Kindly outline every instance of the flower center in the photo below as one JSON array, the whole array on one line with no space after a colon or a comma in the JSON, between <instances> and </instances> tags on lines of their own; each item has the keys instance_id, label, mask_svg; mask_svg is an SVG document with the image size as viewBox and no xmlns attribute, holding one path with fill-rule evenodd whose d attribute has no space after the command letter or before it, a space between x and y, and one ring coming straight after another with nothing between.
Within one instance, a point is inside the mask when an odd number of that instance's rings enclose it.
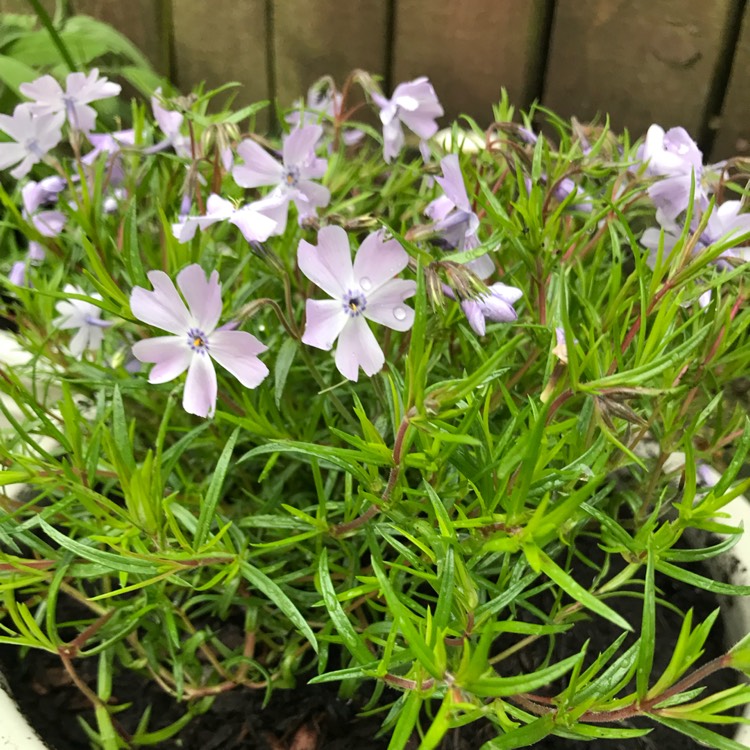
<instances>
[{"instance_id":1,"label":"flower center","mask_svg":"<svg viewBox=\"0 0 750 750\"><path fill-rule=\"evenodd\" d=\"M41 148L36 138L31 138L26 140L24 144L26 151L36 156L41 159L45 154L45 153Z\"/></svg>"},{"instance_id":2,"label":"flower center","mask_svg":"<svg viewBox=\"0 0 750 750\"><path fill-rule=\"evenodd\" d=\"M283 176L283 180L287 186L291 187L295 187L298 183L300 175L299 167L293 165L284 168Z\"/></svg>"},{"instance_id":3,"label":"flower center","mask_svg":"<svg viewBox=\"0 0 750 750\"><path fill-rule=\"evenodd\" d=\"M204 354L208 353L209 347L208 337L204 332L196 328L191 328L187 333L188 346L195 352L200 354Z\"/></svg>"},{"instance_id":4,"label":"flower center","mask_svg":"<svg viewBox=\"0 0 750 750\"><path fill-rule=\"evenodd\" d=\"M348 290L345 294L343 298L342 304L344 312L350 317L357 317L363 313L367 306L367 300L364 294L359 291Z\"/></svg>"}]
</instances>

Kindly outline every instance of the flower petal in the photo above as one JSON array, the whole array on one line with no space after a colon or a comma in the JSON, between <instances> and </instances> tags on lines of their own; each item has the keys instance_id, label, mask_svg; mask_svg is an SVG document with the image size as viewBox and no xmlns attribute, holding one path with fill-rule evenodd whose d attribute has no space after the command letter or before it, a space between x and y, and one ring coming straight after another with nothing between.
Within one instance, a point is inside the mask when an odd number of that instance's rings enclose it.
<instances>
[{"instance_id":1,"label":"flower petal","mask_svg":"<svg viewBox=\"0 0 750 750\"><path fill-rule=\"evenodd\" d=\"M335 355L335 361L337 368L342 375L352 381L358 381L358 370L360 366L369 377L375 374L384 366L385 357L375 337L363 317L349 318L340 335Z\"/></svg>"},{"instance_id":2,"label":"flower petal","mask_svg":"<svg viewBox=\"0 0 750 750\"><path fill-rule=\"evenodd\" d=\"M372 295L368 297L366 309L363 314L367 318L395 330L402 331L409 330L413 325L415 313L413 309L404 304L404 300L416 294L416 282L412 280L392 279L382 286Z\"/></svg>"},{"instance_id":3,"label":"flower petal","mask_svg":"<svg viewBox=\"0 0 750 750\"><path fill-rule=\"evenodd\" d=\"M149 280L154 288L153 292L137 286L131 292L130 302L131 310L136 318L146 323L178 335L186 335L192 321L191 315L179 295L172 281L167 274L162 271L152 271L147 274Z\"/></svg>"},{"instance_id":4,"label":"flower petal","mask_svg":"<svg viewBox=\"0 0 750 750\"><path fill-rule=\"evenodd\" d=\"M302 343L325 350L330 350L339 334L350 318L344 311L341 300L313 300L307 299L306 304L306 324L304 333L302 337Z\"/></svg>"},{"instance_id":5,"label":"flower petal","mask_svg":"<svg viewBox=\"0 0 750 750\"><path fill-rule=\"evenodd\" d=\"M229 222L239 228L245 239L249 242L263 242L274 233L277 227L277 222L268 216L260 212L253 209L248 205L236 211L230 219Z\"/></svg>"},{"instance_id":6,"label":"flower petal","mask_svg":"<svg viewBox=\"0 0 750 750\"><path fill-rule=\"evenodd\" d=\"M315 147L317 143L323 135L323 128L319 125L308 125L294 130L284 139L283 148L283 161L285 166L302 166L312 161L315 157Z\"/></svg>"},{"instance_id":7,"label":"flower petal","mask_svg":"<svg viewBox=\"0 0 750 750\"><path fill-rule=\"evenodd\" d=\"M407 253L394 238L386 239L383 231L378 231L367 236L357 252L353 265L353 279L367 296L369 300L372 293L399 273L408 265L409 257Z\"/></svg>"},{"instance_id":8,"label":"flower petal","mask_svg":"<svg viewBox=\"0 0 750 750\"><path fill-rule=\"evenodd\" d=\"M245 386L249 388L255 388L262 382L269 373L268 367L258 359L256 355L268 349L257 338L248 332L228 330L215 331L211 336L209 352L213 359L232 374Z\"/></svg>"},{"instance_id":9,"label":"flower petal","mask_svg":"<svg viewBox=\"0 0 750 750\"><path fill-rule=\"evenodd\" d=\"M485 319L479 302L475 300L465 300L460 304L472 329L480 336L485 334L486 328Z\"/></svg>"},{"instance_id":10,"label":"flower petal","mask_svg":"<svg viewBox=\"0 0 750 750\"><path fill-rule=\"evenodd\" d=\"M215 410L217 395L217 384L216 373L210 357L206 354L195 354L192 358L188 371L183 397L183 407L188 413L203 417L213 416Z\"/></svg>"},{"instance_id":11,"label":"flower petal","mask_svg":"<svg viewBox=\"0 0 750 750\"><path fill-rule=\"evenodd\" d=\"M142 340L135 343L132 348L133 355L141 362L156 363L149 375L149 382L155 384L167 382L172 380L182 374L188 367L194 354L184 338L175 336L163 336Z\"/></svg>"},{"instance_id":12,"label":"flower petal","mask_svg":"<svg viewBox=\"0 0 750 750\"><path fill-rule=\"evenodd\" d=\"M244 160L244 164L235 166L232 172L232 176L240 187L250 188L277 184L281 182L283 174L283 166L258 144L251 140L243 140L237 148L237 153Z\"/></svg>"},{"instance_id":13,"label":"flower petal","mask_svg":"<svg viewBox=\"0 0 750 750\"><path fill-rule=\"evenodd\" d=\"M436 177L435 179L443 189L445 194L455 206L467 212L472 212L459 162L458 154L450 154L441 159L441 168L443 173L443 177Z\"/></svg>"},{"instance_id":14,"label":"flower petal","mask_svg":"<svg viewBox=\"0 0 750 750\"><path fill-rule=\"evenodd\" d=\"M339 299L352 284L352 271L351 254L348 237L344 229L337 226L327 226L319 230L318 237L318 245L314 246L304 240L300 241L298 252L298 265L304 275L332 297Z\"/></svg>"},{"instance_id":15,"label":"flower petal","mask_svg":"<svg viewBox=\"0 0 750 750\"><path fill-rule=\"evenodd\" d=\"M301 212L309 211L310 207L325 207L330 201L330 191L326 187L311 181L302 179L298 182L297 189L297 194L294 198L295 203ZM297 201L300 194L304 199L304 204L301 208Z\"/></svg>"},{"instance_id":16,"label":"flower petal","mask_svg":"<svg viewBox=\"0 0 750 750\"><path fill-rule=\"evenodd\" d=\"M192 264L181 270L177 276L177 283L198 326L204 334L209 335L216 327L222 312L221 289L218 272L214 269L207 280L205 270L198 264Z\"/></svg>"}]
</instances>

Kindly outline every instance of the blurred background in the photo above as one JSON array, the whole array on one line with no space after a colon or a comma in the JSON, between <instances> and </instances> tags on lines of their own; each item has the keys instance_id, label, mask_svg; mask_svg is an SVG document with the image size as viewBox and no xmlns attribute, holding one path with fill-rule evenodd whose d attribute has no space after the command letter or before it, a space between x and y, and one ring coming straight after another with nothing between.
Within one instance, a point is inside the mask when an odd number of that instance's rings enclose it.
<instances>
[{"instance_id":1,"label":"blurred background","mask_svg":"<svg viewBox=\"0 0 750 750\"><path fill-rule=\"evenodd\" d=\"M464 112L486 126L492 119L490 104L499 101L501 85L507 88L512 103L523 108L536 99L563 117L575 116L584 122L608 112L614 130L628 129L635 140L655 121L666 128L682 124L699 142L708 160L750 153L750 11L745 0L75 0L61 3L39 0L52 14L82 13L112 25L140 49L156 71L185 92L204 79L211 88L233 80L241 83L236 105L274 97L287 106L321 76L330 73L340 86L350 70L359 67L381 76L386 95L397 83L427 74L447 112L441 124ZM0 0L0 12L30 13L28 0ZM23 60L1 34L0 80L5 60Z\"/></svg>"}]
</instances>

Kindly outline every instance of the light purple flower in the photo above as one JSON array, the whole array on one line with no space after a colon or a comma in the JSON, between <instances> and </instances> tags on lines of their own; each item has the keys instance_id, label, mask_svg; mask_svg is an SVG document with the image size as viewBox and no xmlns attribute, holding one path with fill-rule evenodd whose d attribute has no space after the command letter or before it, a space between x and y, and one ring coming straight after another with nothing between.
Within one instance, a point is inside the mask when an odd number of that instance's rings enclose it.
<instances>
[{"instance_id":1,"label":"light purple flower","mask_svg":"<svg viewBox=\"0 0 750 750\"><path fill-rule=\"evenodd\" d=\"M473 299L462 300L461 306L471 327L478 335L483 336L486 330L486 321L497 322L512 322L517 320L518 316L512 305L524 295L520 289L506 285L500 282L496 282L488 287L488 292Z\"/></svg>"},{"instance_id":2,"label":"light purple flower","mask_svg":"<svg viewBox=\"0 0 750 750\"><path fill-rule=\"evenodd\" d=\"M8 282L17 286L26 286L26 262L22 261L18 261L13 263L8 274Z\"/></svg>"},{"instance_id":3,"label":"light purple flower","mask_svg":"<svg viewBox=\"0 0 750 750\"><path fill-rule=\"evenodd\" d=\"M726 201L721 206L715 207L703 232L695 244L694 252L699 252L718 242L724 242L750 232L750 213L740 213L743 206L742 201ZM674 248L682 233L682 226L657 213L657 217L662 223L661 229L653 227L645 230L639 243L651 251L648 260L650 267L654 268L663 230L663 245L665 258ZM721 257L746 260L748 248L735 246L726 250ZM701 216L695 216L691 223L693 231L697 229Z\"/></svg>"},{"instance_id":4,"label":"light purple flower","mask_svg":"<svg viewBox=\"0 0 750 750\"><path fill-rule=\"evenodd\" d=\"M366 320L370 320L398 331L406 331L413 325L414 311L403 302L416 293L415 281L394 278L408 265L408 255L395 239L385 239L382 232L372 233L363 241L352 265L350 245L346 232L340 227L328 226L319 230L317 247L301 239L298 250L298 265L303 274L329 295L331 300L306 300L306 325L302 342L329 351L338 337L335 361L338 371L349 380L357 381L360 366L369 377L378 372L384 365L385 357Z\"/></svg>"},{"instance_id":5,"label":"light purple flower","mask_svg":"<svg viewBox=\"0 0 750 750\"><path fill-rule=\"evenodd\" d=\"M266 202L255 203L256 209L274 218L278 224L276 234L282 234L286 226L289 201L295 202L300 219L316 214L316 209L327 205L331 199L329 189L312 181L323 177L327 168L327 160L316 157L315 146L323 134L320 125L309 125L293 130L284 140L282 149L283 163L278 161L253 140L243 140L237 148L238 154L244 159L244 164L233 167L232 175L239 186L247 188L274 186L274 190L266 198ZM265 208L273 209L270 214Z\"/></svg>"},{"instance_id":6,"label":"light purple flower","mask_svg":"<svg viewBox=\"0 0 750 750\"><path fill-rule=\"evenodd\" d=\"M61 115L65 117L72 128L87 133L95 127L96 111L90 106L91 102L118 95L121 90L120 85L109 81L106 77L100 77L96 68L87 75L79 72L70 73L67 77L65 91L51 75L44 75L32 82L21 84L20 89L23 94L34 101L28 105L34 115Z\"/></svg>"},{"instance_id":7,"label":"light purple flower","mask_svg":"<svg viewBox=\"0 0 750 750\"><path fill-rule=\"evenodd\" d=\"M68 345L72 355L80 359L86 349L94 351L99 349L103 340L104 328L109 327L112 323L101 319L101 309L92 303L77 299L58 302L55 306L59 316L52 321L53 325L62 330L78 329ZM78 287L68 284L63 290L68 294L87 295L84 291ZM92 293L89 297L96 299L102 299L98 293Z\"/></svg>"},{"instance_id":8,"label":"light purple flower","mask_svg":"<svg viewBox=\"0 0 750 750\"><path fill-rule=\"evenodd\" d=\"M182 134L181 129L185 117L179 112L166 109L160 102L161 88L155 90L151 100L153 115L159 127L165 135L166 139L150 149L146 149L147 154L162 150L171 146L177 155L183 158L189 158L193 155L189 136Z\"/></svg>"},{"instance_id":9,"label":"light purple flower","mask_svg":"<svg viewBox=\"0 0 750 750\"><path fill-rule=\"evenodd\" d=\"M203 230L216 223L223 221L228 221L239 228L245 238L250 242L263 242L276 230L276 221L258 211L250 204L237 208L231 201L221 198L218 194L213 194L208 197L206 208L206 214L202 216L186 216L179 222L172 225L173 235L182 243L192 240L195 235L197 228Z\"/></svg>"},{"instance_id":10,"label":"light purple flower","mask_svg":"<svg viewBox=\"0 0 750 750\"><path fill-rule=\"evenodd\" d=\"M373 93L373 100L380 109L380 119L383 125L384 154L385 162L390 163L398 156L404 144L404 135L402 123L423 140L432 137L438 130L436 119L445 113L439 102L432 86L426 77L421 77L409 82L398 84L390 100L377 93Z\"/></svg>"},{"instance_id":11,"label":"light purple flower","mask_svg":"<svg viewBox=\"0 0 750 750\"><path fill-rule=\"evenodd\" d=\"M147 273L153 292L137 286L133 289L130 301L132 312L137 319L173 334L137 341L133 347L133 353L140 362L156 363L149 376L149 383L165 383L188 371L182 402L186 412L203 417L212 416L215 410L217 395L217 380L212 358L248 388L256 388L269 373L268 368L256 356L267 349L257 338L247 332L217 328L222 309L221 290L218 273L214 270L208 278L199 264L191 264L177 274L177 282L182 298L168 275L160 270Z\"/></svg>"},{"instance_id":12,"label":"light purple flower","mask_svg":"<svg viewBox=\"0 0 750 750\"><path fill-rule=\"evenodd\" d=\"M331 123L340 114L343 103L343 95L331 87L323 89L313 86L308 91L305 105L300 98L293 103L293 110L285 116L286 123L294 127L302 127L308 125ZM348 129L343 132L342 136L343 142L347 145L354 145L363 139L365 133L356 129Z\"/></svg>"},{"instance_id":13,"label":"light purple flower","mask_svg":"<svg viewBox=\"0 0 750 750\"><path fill-rule=\"evenodd\" d=\"M24 206L23 215L37 230L42 236L51 238L59 235L66 222L66 216L58 210L38 210L42 206L56 200L57 194L62 188L58 181L61 178L51 177L38 183L33 181L26 183L22 190L22 199Z\"/></svg>"},{"instance_id":14,"label":"light purple flower","mask_svg":"<svg viewBox=\"0 0 750 750\"><path fill-rule=\"evenodd\" d=\"M0 143L0 169L5 169L14 164L18 165L10 172L14 178L19 179L27 174L35 164L42 160L47 153L59 143L62 137L61 129L62 119L55 115L37 116L33 115L28 104L19 104L15 108L12 116L0 114L0 130L10 136L12 142Z\"/></svg>"},{"instance_id":15,"label":"light purple flower","mask_svg":"<svg viewBox=\"0 0 750 750\"><path fill-rule=\"evenodd\" d=\"M708 204L708 196L701 182L703 171L701 150L683 127L672 128L666 132L658 125L654 124L649 128L643 145L639 147L637 154L638 159L646 164L645 174L663 178L649 187L648 193L655 205L667 219L673 220L688 208L692 182L695 181L694 200L699 211L704 211Z\"/></svg>"},{"instance_id":16,"label":"light purple flower","mask_svg":"<svg viewBox=\"0 0 750 750\"><path fill-rule=\"evenodd\" d=\"M476 234L479 227L479 219L472 209L465 186L457 155L449 154L442 159L441 164L443 176L434 178L443 189L444 194L431 202L425 209L425 214L435 222L434 227L449 246L459 251L475 249L481 244ZM494 264L487 254L465 264L481 279L487 279L494 271Z\"/></svg>"},{"instance_id":17,"label":"light purple flower","mask_svg":"<svg viewBox=\"0 0 750 750\"><path fill-rule=\"evenodd\" d=\"M81 158L84 164L92 165L102 152L107 155L108 182L112 185L118 185L124 180L124 173L122 165L121 150L123 146L132 147L135 141L135 132L132 128L108 133L89 133L88 138L94 148Z\"/></svg>"}]
</instances>

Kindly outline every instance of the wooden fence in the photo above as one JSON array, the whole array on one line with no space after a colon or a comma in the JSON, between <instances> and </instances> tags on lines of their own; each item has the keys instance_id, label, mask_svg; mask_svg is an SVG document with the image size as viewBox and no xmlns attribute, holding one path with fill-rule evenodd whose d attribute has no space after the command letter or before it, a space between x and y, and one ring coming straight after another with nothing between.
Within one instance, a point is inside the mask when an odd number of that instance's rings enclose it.
<instances>
[{"instance_id":1,"label":"wooden fence","mask_svg":"<svg viewBox=\"0 0 750 750\"><path fill-rule=\"evenodd\" d=\"M446 110L446 120L464 111L485 124L491 120L490 104L498 100L501 85L507 88L514 103L524 108L535 98L562 115L588 120L605 111L615 129L628 128L636 138L652 123L686 126L713 159L750 151L750 10L746 0L68 0L73 9L112 23L143 50L157 69L185 91L202 80L213 86L235 79L243 84L240 103L276 96L287 105L320 76L330 72L340 83L351 68L360 67L383 76L388 94L396 83L422 75L429 76ZM23 0L0 0L0 8L17 9Z\"/></svg>"}]
</instances>

